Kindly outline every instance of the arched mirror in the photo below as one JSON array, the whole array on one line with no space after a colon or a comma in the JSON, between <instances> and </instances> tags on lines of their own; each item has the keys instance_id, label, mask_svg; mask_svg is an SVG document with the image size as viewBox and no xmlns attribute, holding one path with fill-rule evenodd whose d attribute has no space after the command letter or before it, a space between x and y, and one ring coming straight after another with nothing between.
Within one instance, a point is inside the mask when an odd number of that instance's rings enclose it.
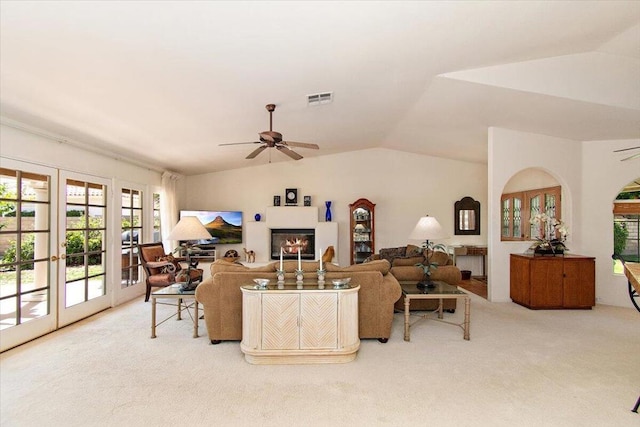
<instances>
[{"instance_id":1,"label":"arched mirror","mask_svg":"<svg viewBox=\"0 0 640 427\"><path fill-rule=\"evenodd\" d=\"M455 202L454 211L455 235L480 235L480 203L472 198L470 197L463 197L460 201Z\"/></svg>"}]
</instances>

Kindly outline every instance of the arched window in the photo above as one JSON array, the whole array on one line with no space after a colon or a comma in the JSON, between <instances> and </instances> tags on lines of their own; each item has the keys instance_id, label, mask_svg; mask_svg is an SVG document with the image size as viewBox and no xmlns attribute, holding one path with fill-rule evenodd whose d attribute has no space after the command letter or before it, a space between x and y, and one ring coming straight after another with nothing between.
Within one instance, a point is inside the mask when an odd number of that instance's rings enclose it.
<instances>
[{"instance_id":1,"label":"arched window","mask_svg":"<svg viewBox=\"0 0 640 427\"><path fill-rule=\"evenodd\" d=\"M640 262L640 178L639 178L625 186L615 199L613 208L614 220L614 257L623 259L626 262ZM624 274L622 264L617 258L614 262L614 274Z\"/></svg>"}]
</instances>

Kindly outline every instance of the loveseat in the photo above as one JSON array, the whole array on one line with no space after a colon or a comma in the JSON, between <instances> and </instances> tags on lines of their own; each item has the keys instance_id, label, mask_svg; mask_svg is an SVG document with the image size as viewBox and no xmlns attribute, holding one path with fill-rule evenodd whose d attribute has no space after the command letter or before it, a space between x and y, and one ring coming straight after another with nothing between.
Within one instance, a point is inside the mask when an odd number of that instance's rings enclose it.
<instances>
[{"instance_id":1,"label":"loveseat","mask_svg":"<svg viewBox=\"0 0 640 427\"><path fill-rule=\"evenodd\" d=\"M387 260L391 265L390 273L399 281L415 281L416 283L424 279L424 274L422 268L416 266L417 263L426 263L425 255L427 252L423 248L413 245L409 245L400 247L380 249L379 253L374 255L367 260L370 261ZM456 287L462 278L460 270L454 265L450 256L446 252L437 251L431 255L431 262L438 263L438 267L431 270L431 280L442 281L452 285ZM411 310L436 310L439 304L438 300L426 300L416 299L411 302ZM454 298L443 300L443 309L450 311L456 309L457 300ZM395 304L396 310L404 311L404 302L401 297Z\"/></svg>"},{"instance_id":2,"label":"loveseat","mask_svg":"<svg viewBox=\"0 0 640 427\"><path fill-rule=\"evenodd\" d=\"M224 340L238 341L242 339L242 299L241 286L252 284L254 278L268 278L273 283L277 282L276 271L279 262L274 262L262 267L250 268L243 265L222 260L217 260L211 264L211 276L203 281L196 289L196 299L203 305L205 322L209 338L214 345ZM332 279L351 278L351 285L360 285L358 296L358 329L360 339L374 338L384 343L390 338L394 313L394 303L401 297L401 288L395 277L389 273L391 264L385 260L344 267L339 267L330 263L325 263L326 274L325 281L330 285ZM302 268L306 276L314 280L317 276L318 262L302 261ZM297 267L297 261L284 261L285 280L295 279L294 271Z\"/></svg>"}]
</instances>

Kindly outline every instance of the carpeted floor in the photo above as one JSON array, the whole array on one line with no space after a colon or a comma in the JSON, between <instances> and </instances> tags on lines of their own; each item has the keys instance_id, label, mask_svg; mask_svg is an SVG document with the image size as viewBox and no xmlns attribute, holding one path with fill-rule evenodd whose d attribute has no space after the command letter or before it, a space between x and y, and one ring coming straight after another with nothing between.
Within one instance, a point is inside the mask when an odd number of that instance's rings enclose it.
<instances>
[{"instance_id":1,"label":"carpeted floor","mask_svg":"<svg viewBox=\"0 0 640 427\"><path fill-rule=\"evenodd\" d=\"M356 361L335 365L258 366L246 363L236 341L211 346L201 326L201 337L193 339L190 321L167 321L157 329L158 339L150 339L150 304L137 300L107 311L0 355L0 425L5 426L253 426L413 426L436 425L473 426L640 426L640 416L630 411L640 392L640 315L635 310L604 306L588 311L532 311L511 303L492 303L472 294L471 341L463 341L461 328L433 321L420 321L412 327L410 343L403 340L403 314L396 314L392 338L384 345L375 340L363 340ZM446 317L461 321L462 309ZM170 307L160 306L159 313L169 314Z\"/></svg>"}]
</instances>

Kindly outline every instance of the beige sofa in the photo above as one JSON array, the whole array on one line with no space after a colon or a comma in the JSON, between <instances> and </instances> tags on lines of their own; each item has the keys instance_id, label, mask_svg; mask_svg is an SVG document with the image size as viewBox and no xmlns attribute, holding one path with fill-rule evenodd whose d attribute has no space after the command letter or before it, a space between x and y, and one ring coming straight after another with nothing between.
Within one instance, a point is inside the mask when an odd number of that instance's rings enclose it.
<instances>
[{"instance_id":1,"label":"beige sofa","mask_svg":"<svg viewBox=\"0 0 640 427\"><path fill-rule=\"evenodd\" d=\"M263 267L251 268L242 265L221 260L218 260L211 264L211 276L203 281L196 289L196 299L204 306L204 316L208 334L213 345L225 340L233 340L238 341L242 339L242 299L241 286L253 284L254 278L269 278L274 284L277 280L276 273L277 261ZM387 261L381 260L342 268L330 263L325 264L327 284L333 279L350 277L352 285L360 285L358 296L358 307L359 335L361 339L374 338L386 343L391 334L394 311L394 303L401 297L401 288L395 277L389 273L390 265ZM318 262L301 262L306 276L313 279L317 277ZM295 279L294 271L297 267L297 261L284 261L285 279Z\"/></svg>"},{"instance_id":2,"label":"beige sofa","mask_svg":"<svg viewBox=\"0 0 640 427\"><path fill-rule=\"evenodd\" d=\"M423 249L417 246L411 245L401 247L380 249L379 253L372 256L370 260L379 260L383 259L389 261L392 266L390 272L399 281L411 281L420 282L424 277L423 270L414 264L426 262ZM452 259L447 253L437 251L431 256L431 261L438 263L438 267L431 270L431 280L442 281L452 285L456 287L462 278L461 272L453 263ZM412 300L411 305L411 310L435 310L438 306L438 300ZM457 300L455 299L447 299L443 301L443 310L455 311ZM401 297L395 304L396 310L404 311L404 302Z\"/></svg>"}]
</instances>

